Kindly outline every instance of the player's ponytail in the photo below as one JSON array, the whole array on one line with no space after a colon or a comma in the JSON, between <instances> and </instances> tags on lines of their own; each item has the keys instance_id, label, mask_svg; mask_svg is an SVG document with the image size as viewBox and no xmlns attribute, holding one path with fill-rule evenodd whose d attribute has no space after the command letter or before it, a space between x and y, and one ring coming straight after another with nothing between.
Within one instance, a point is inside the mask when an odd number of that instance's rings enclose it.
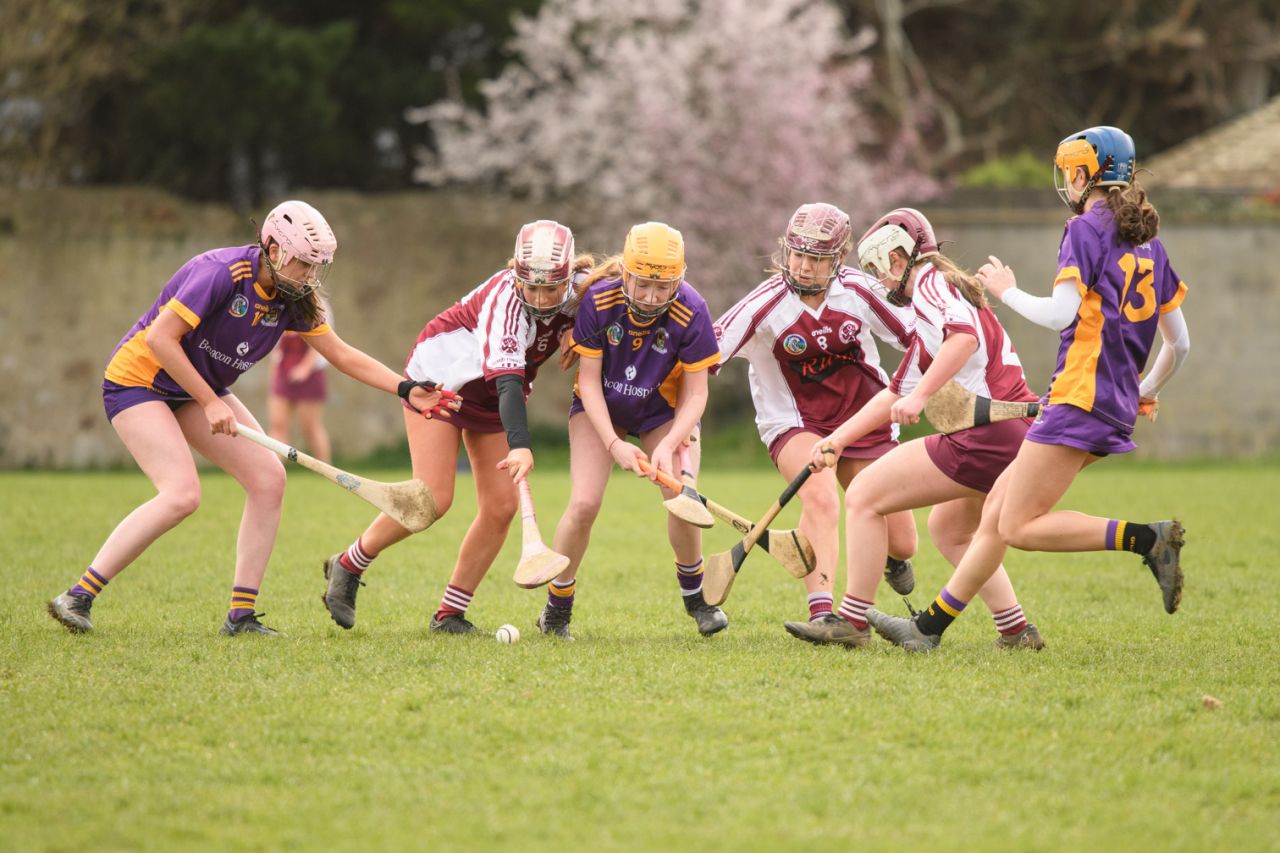
<instances>
[{"instance_id":1,"label":"player's ponytail","mask_svg":"<svg viewBox=\"0 0 1280 853\"><path fill-rule=\"evenodd\" d=\"M1124 241L1135 246L1147 243L1157 235L1159 227L1159 215L1153 205L1148 201L1146 192L1134 177L1127 186L1116 186L1107 188L1105 200L1113 215L1119 234Z\"/></svg>"},{"instance_id":2,"label":"player's ponytail","mask_svg":"<svg viewBox=\"0 0 1280 853\"><path fill-rule=\"evenodd\" d=\"M574 258L572 270L576 274L588 270L588 274L581 281L573 285L574 292L572 298L579 301L593 279L593 274L597 262L592 254L582 254Z\"/></svg>"},{"instance_id":3,"label":"player's ponytail","mask_svg":"<svg viewBox=\"0 0 1280 853\"><path fill-rule=\"evenodd\" d=\"M964 299L975 307L980 309L986 307L988 303L982 286L975 276L961 268L946 256L938 252L934 252L921 255L919 260L923 262L928 261L942 274L945 281L957 289Z\"/></svg>"},{"instance_id":4,"label":"player's ponytail","mask_svg":"<svg viewBox=\"0 0 1280 853\"><path fill-rule=\"evenodd\" d=\"M621 278L623 273L622 256L618 254L605 258L596 265L592 266L591 271L575 288L578 298L592 285L601 280L613 278Z\"/></svg>"}]
</instances>

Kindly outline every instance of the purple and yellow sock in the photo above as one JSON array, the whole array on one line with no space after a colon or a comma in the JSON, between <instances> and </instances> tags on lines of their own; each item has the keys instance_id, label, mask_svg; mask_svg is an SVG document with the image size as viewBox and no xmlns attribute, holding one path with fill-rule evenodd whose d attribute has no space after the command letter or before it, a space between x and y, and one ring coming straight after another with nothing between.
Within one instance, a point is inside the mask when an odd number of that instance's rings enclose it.
<instances>
[{"instance_id":1,"label":"purple and yellow sock","mask_svg":"<svg viewBox=\"0 0 1280 853\"><path fill-rule=\"evenodd\" d=\"M253 588L233 586L230 609L227 617L233 621L238 620L254 612L258 590Z\"/></svg>"},{"instance_id":2,"label":"purple and yellow sock","mask_svg":"<svg viewBox=\"0 0 1280 853\"><path fill-rule=\"evenodd\" d=\"M688 597L701 592L704 568L704 561L700 558L695 564L688 566L676 562L677 577L684 597Z\"/></svg>"},{"instance_id":3,"label":"purple and yellow sock","mask_svg":"<svg viewBox=\"0 0 1280 853\"><path fill-rule=\"evenodd\" d=\"M68 590L68 595L95 598L105 587L109 581L97 573L93 568L89 567L77 583Z\"/></svg>"},{"instance_id":4,"label":"purple and yellow sock","mask_svg":"<svg viewBox=\"0 0 1280 853\"><path fill-rule=\"evenodd\" d=\"M576 584L576 578L566 582L552 581L548 588L548 606L567 609L573 607Z\"/></svg>"},{"instance_id":5,"label":"purple and yellow sock","mask_svg":"<svg viewBox=\"0 0 1280 853\"><path fill-rule=\"evenodd\" d=\"M928 608L917 617L917 626L923 634L940 636L954 620L965 608L967 603L959 600L950 594L945 586Z\"/></svg>"},{"instance_id":6,"label":"purple and yellow sock","mask_svg":"<svg viewBox=\"0 0 1280 853\"><path fill-rule=\"evenodd\" d=\"M1104 546L1106 550L1124 550L1143 555L1148 554L1155 545L1157 537L1155 530L1149 525L1127 522L1117 519L1113 519L1108 522L1106 534L1106 541Z\"/></svg>"}]
</instances>

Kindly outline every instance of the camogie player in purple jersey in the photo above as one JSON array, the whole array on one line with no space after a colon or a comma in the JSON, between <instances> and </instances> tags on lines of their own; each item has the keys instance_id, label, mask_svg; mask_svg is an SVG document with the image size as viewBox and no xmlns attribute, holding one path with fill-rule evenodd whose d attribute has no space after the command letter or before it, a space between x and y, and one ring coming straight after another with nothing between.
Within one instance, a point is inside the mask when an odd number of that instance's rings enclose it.
<instances>
[{"instance_id":1,"label":"camogie player in purple jersey","mask_svg":"<svg viewBox=\"0 0 1280 853\"><path fill-rule=\"evenodd\" d=\"M577 297L593 261L589 255L576 256L573 233L567 226L546 219L524 225L517 234L512 257L506 266L427 323L419 335L404 370L408 379L424 378L428 372L446 388L463 396L462 408L448 421L425 421L406 410L404 420L415 477L425 482L435 499L438 516L443 516L453 503L459 448L465 447L474 479L478 506L429 629L444 634L469 634L478 629L465 616L474 594L502 546L518 506L518 491L515 487L534 467L525 403L539 368L555 353L577 310ZM364 573L379 554L411 533L386 515L379 515L347 549L323 561L327 587L323 601L335 623L348 630L355 625L356 596Z\"/></svg>"},{"instance_id":2,"label":"camogie player in purple jersey","mask_svg":"<svg viewBox=\"0 0 1280 853\"><path fill-rule=\"evenodd\" d=\"M983 509L980 527L954 574L928 609L909 620L869 611L868 620L885 638L914 652L938 647L942 634L1001 563L1008 546L1026 550L1061 552L1121 550L1139 554L1159 584L1166 612L1173 614L1180 604L1183 579L1180 557L1184 533L1179 521L1140 523L1053 509L1081 469L1110 454L1134 450L1131 435L1139 413L1155 418L1158 393L1189 352L1189 334L1179 306L1187 293L1157 236L1159 216L1134 178L1135 151L1132 139L1118 128L1101 126L1074 133L1059 144L1055 158L1055 175L1060 195L1076 215L1064 227L1052 297L1035 297L1017 288L1013 272L994 257L977 274L986 289L1024 317L1062 333L1057 363L1041 413L1028 432L1015 460L997 481ZM1164 342L1148 375L1140 379L1158 329Z\"/></svg>"},{"instance_id":3,"label":"camogie player in purple jersey","mask_svg":"<svg viewBox=\"0 0 1280 853\"><path fill-rule=\"evenodd\" d=\"M874 279L842 264L851 247L852 228L847 213L827 203L810 203L795 210L779 243L775 274L757 286L718 320L715 327L723 363L736 356L750 362L748 377L760 435L783 479L789 482L811 461L812 449L886 387L890 378L881 366L876 338L903 352L910 343L914 315L908 306L892 306L876 293ZM797 494L801 503L800 528L814 547L816 568L805 578L810 621L830 618L839 548L840 494L861 471L897 446L897 427L886 420L854 441L844 442L837 466L817 469ZM894 513L888 519L889 540L883 575L896 593L907 595L915 587L910 559L917 547L916 527L910 511Z\"/></svg>"},{"instance_id":4,"label":"camogie player in purple jersey","mask_svg":"<svg viewBox=\"0 0 1280 853\"><path fill-rule=\"evenodd\" d=\"M231 605L220 633L229 635L277 633L259 622L256 600L278 530L285 483L285 470L274 452L236 437L236 422L260 429L258 421L228 389L242 373L270 354L286 330L297 332L335 368L370 386L399 395L429 416L442 398L425 383L405 382L392 370L341 340L325 321L318 290L329 269L338 244L328 224L316 209L301 201L286 201L268 213L256 244L210 251L192 258L167 283L150 309L139 319L112 352L102 385L107 419L158 493L119 522L78 582L47 605L50 615L74 633L91 631L90 608L107 583L140 556L149 545L196 510L200 502L200 486L192 449L234 477L246 491L246 502L239 530Z\"/></svg>"},{"instance_id":5,"label":"camogie player in purple jersey","mask_svg":"<svg viewBox=\"0 0 1280 853\"><path fill-rule=\"evenodd\" d=\"M1004 401L1035 401L1011 342L987 303L980 283L941 253L931 225L918 210L900 207L878 220L859 241L859 262L892 304L911 307L915 315L911 344L891 383L811 451L810 462L818 471L835 464L844 448L887 423L915 424L928 398L951 379L975 394ZM786 623L789 633L815 644L865 645L869 639L867 612L874 602L892 515L932 506L927 525L937 548L953 566L958 564L979 524L984 501L995 480L1016 455L1030 424L1029 418L985 425L947 435L932 435L898 446L875 461L848 486L845 500L848 573L847 591L836 614L815 621ZM1026 620L1005 570L999 567L980 591L998 630L997 648L1043 648L1039 631Z\"/></svg>"},{"instance_id":6,"label":"camogie player in purple jersey","mask_svg":"<svg viewBox=\"0 0 1280 853\"><path fill-rule=\"evenodd\" d=\"M684 242L680 232L663 223L650 222L634 226L627 235L622 256L607 259L589 278L572 333L572 346L581 357L569 423L572 486L569 504L555 531L554 550L570 558L570 565L549 587L547 604L536 622L541 632L568 639L577 576L614 462L642 476L641 461L647 458L655 469L674 473L673 454L688 441L705 409L708 392L708 369L720 361L707 303L685 280ZM720 609L706 603L701 593L703 572L700 529L668 515L668 532L685 609L704 636L726 629L729 619ZM695 476L699 454L696 442L689 450ZM637 435L644 451L624 438Z\"/></svg>"}]
</instances>

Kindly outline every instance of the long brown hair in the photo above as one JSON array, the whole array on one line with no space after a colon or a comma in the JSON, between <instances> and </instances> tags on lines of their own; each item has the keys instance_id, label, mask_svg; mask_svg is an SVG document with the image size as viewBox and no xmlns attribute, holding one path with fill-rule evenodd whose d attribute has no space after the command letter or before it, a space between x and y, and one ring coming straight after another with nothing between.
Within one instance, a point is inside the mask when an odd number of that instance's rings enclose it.
<instances>
[{"instance_id":1,"label":"long brown hair","mask_svg":"<svg viewBox=\"0 0 1280 853\"><path fill-rule=\"evenodd\" d=\"M285 299L290 313L299 318L308 326L313 328L326 321L326 314L322 298L321 289L317 287L310 290L302 298L295 300Z\"/></svg>"},{"instance_id":2,"label":"long brown hair","mask_svg":"<svg viewBox=\"0 0 1280 853\"><path fill-rule=\"evenodd\" d=\"M1116 186L1106 188L1105 202L1112 212L1119 234L1124 241L1135 246L1144 244L1156 237L1159 229L1159 214L1148 200L1146 191L1134 177L1127 186Z\"/></svg>"},{"instance_id":3,"label":"long brown hair","mask_svg":"<svg viewBox=\"0 0 1280 853\"><path fill-rule=\"evenodd\" d=\"M933 252L920 255L919 261L931 263L942 275L945 281L956 288L967 302L977 308L985 308L988 304L984 290L980 283L975 276L957 265L954 261L939 252Z\"/></svg>"},{"instance_id":4,"label":"long brown hair","mask_svg":"<svg viewBox=\"0 0 1280 853\"><path fill-rule=\"evenodd\" d=\"M576 297L580 299L583 293L592 285L602 280L614 278L621 278L623 274L622 255L617 254L607 257L591 265L592 271L580 284L575 287Z\"/></svg>"}]
</instances>

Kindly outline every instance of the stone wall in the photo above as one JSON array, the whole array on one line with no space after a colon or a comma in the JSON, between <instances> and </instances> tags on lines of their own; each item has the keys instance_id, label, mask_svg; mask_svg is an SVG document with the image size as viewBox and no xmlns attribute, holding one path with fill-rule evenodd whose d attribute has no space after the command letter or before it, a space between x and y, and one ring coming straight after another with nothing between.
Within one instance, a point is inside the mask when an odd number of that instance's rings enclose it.
<instances>
[{"instance_id":1,"label":"stone wall","mask_svg":"<svg viewBox=\"0 0 1280 853\"><path fill-rule=\"evenodd\" d=\"M0 467L86 467L124 463L128 458L103 415L99 387L104 362L115 344L181 263L205 249L249 242L254 232L248 222L222 207L187 203L155 190L119 188L5 192L0 199L0 381L5 402L0 411ZM1164 457L1251 455L1274 451L1280 444L1277 380L1267 367L1280 361L1280 289L1263 260L1280 235L1278 225L1168 225L1163 233L1178 270L1192 289L1185 308L1194 338L1191 360L1163 396L1161 422L1138 426L1142 454ZM341 239L338 260L329 281L338 334L398 370L423 323L502 265L519 223L544 215L574 224L573 210L449 194L414 194L368 197L342 193L305 193L325 213ZM1059 213L1018 215L940 211L935 218L950 255L973 267L995 253L1014 267L1026 289L1048 293L1063 219ZM398 441L402 431L398 401L338 375L332 379L329 421L337 454L358 455ZM1042 389L1052 368L1057 336L1001 311L1035 388ZM562 423L570 379L547 369L531 405L534 421ZM251 370L233 390L264 420L266 367ZM704 288L715 311L727 307L738 287Z\"/></svg>"}]
</instances>

